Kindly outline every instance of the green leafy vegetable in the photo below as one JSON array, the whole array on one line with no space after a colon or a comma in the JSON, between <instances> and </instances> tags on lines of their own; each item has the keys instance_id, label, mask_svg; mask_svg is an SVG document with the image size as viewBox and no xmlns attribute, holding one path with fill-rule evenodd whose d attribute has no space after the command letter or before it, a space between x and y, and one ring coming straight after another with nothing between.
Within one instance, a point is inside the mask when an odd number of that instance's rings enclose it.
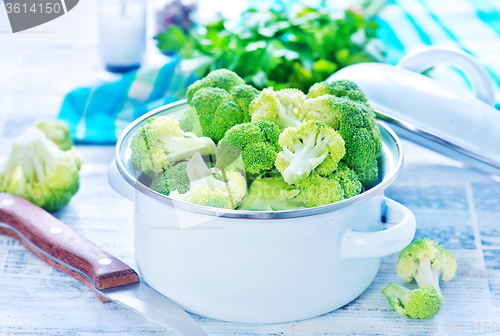
<instances>
[{"instance_id":1,"label":"green leafy vegetable","mask_svg":"<svg viewBox=\"0 0 500 336\"><path fill-rule=\"evenodd\" d=\"M355 11L335 12L330 13L323 9L314 9L306 6L297 12L282 4L281 8L262 11L251 9L243 13L241 22L232 29L227 29L229 22L222 18L215 22L196 29L192 29L186 34L178 27L170 27L156 36L159 49L166 53L177 52L182 59L197 60L198 68L197 74L203 76L215 69L226 68L235 72L248 83L260 89L271 86L276 90L287 88L296 88L306 92L312 84L325 80L336 70L355 63L382 60L383 56L374 38L377 27L373 20L367 19Z\"/></svg>"}]
</instances>

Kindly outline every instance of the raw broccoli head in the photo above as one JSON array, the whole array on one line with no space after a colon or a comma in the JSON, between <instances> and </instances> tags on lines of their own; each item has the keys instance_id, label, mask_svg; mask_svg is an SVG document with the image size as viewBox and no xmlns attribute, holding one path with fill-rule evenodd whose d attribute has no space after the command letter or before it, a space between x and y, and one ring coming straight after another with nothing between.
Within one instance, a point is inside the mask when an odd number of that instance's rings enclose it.
<instances>
[{"instance_id":1,"label":"raw broccoli head","mask_svg":"<svg viewBox=\"0 0 500 336\"><path fill-rule=\"evenodd\" d=\"M177 190L171 191L169 197L187 202L200 205L221 208L234 209L240 203L247 193L247 186L245 178L239 172L231 171L224 172L223 179L216 178L214 174L218 171L214 168L210 169L203 160L200 154L196 153L188 163L186 169L190 183L189 190L185 193L181 193Z\"/></svg>"},{"instance_id":2,"label":"raw broccoli head","mask_svg":"<svg viewBox=\"0 0 500 336\"><path fill-rule=\"evenodd\" d=\"M346 165L341 160L338 165L334 173L327 177L319 175L317 171L313 171L307 178L299 182L297 186L301 191L300 195L307 207L312 207L330 204L358 195L362 191L362 186L355 173Z\"/></svg>"},{"instance_id":3,"label":"raw broccoli head","mask_svg":"<svg viewBox=\"0 0 500 336\"><path fill-rule=\"evenodd\" d=\"M256 122L239 124L234 126L227 131L223 139L219 142L216 154L217 159L216 163L216 167L222 170L232 167L234 162L241 156L244 166L245 171L252 174L256 174L268 169L273 168L277 153L282 149L278 144L278 140L280 133L279 126L268 120L262 120Z\"/></svg>"},{"instance_id":4,"label":"raw broccoli head","mask_svg":"<svg viewBox=\"0 0 500 336\"><path fill-rule=\"evenodd\" d=\"M156 191L168 196L170 192L176 190L183 194L189 191L190 183L188 175L186 170L188 162L184 161L176 164L172 166L167 167L164 172L154 177L150 185L150 188Z\"/></svg>"},{"instance_id":5,"label":"raw broccoli head","mask_svg":"<svg viewBox=\"0 0 500 336\"><path fill-rule=\"evenodd\" d=\"M372 186L375 182L378 176L378 163L377 159L381 153L382 143L379 129L375 119L375 115L372 109L369 105L357 102L347 98L340 98L327 94L312 99L308 99L304 105L306 120L315 120L322 121L337 130L345 141L346 153L343 159L348 166L354 170L365 188Z\"/></svg>"},{"instance_id":6,"label":"raw broccoli head","mask_svg":"<svg viewBox=\"0 0 500 336\"><path fill-rule=\"evenodd\" d=\"M192 100L192 99L198 90L208 87L220 88L228 92L234 87L239 85L243 85L245 84L244 80L235 73L229 70L225 69L219 69L211 72L205 77L197 81L190 86L187 91L187 100L190 105Z\"/></svg>"},{"instance_id":7,"label":"raw broccoli head","mask_svg":"<svg viewBox=\"0 0 500 336\"><path fill-rule=\"evenodd\" d=\"M6 165L0 169L0 191L18 195L48 211L53 211L67 204L79 188L79 177L78 173L81 166L81 158L73 147L67 151L62 150L52 141L47 138L44 132L35 127L29 127L20 137L15 140Z\"/></svg>"},{"instance_id":8,"label":"raw broccoli head","mask_svg":"<svg viewBox=\"0 0 500 336\"><path fill-rule=\"evenodd\" d=\"M300 189L285 182L282 176L278 174L279 175L265 176L260 177L253 181L249 189L246 197L237 209L242 210L265 211L271 211L292 210L305 208L306 206L302 197L298 196L300 192Z\"/></svg>"},{"instance_id":9,"label":"raw broccoli head","mask_svg":"<svg viewBox=\"0 0 500 336\"><path fill-rule=\"evenodd\" d=\"M240 108L243 112L245 116L244 122L250 122L249 107L252 101L258 96L260 91L250 85L242 84L244 85L239 85L232 87L229 92Z\"/></svg>"},{"instance_id":10,"label":"raw broccoli head","mask_svg":"<svg viewBox=\"0 0 500 336\"><path fill-rule=\"evenodd\" d=\"M282 129L289 127L298 127L303 119L304 115L303 105L306 99L305 94L296 89L283 89L275 92L272 87L270 87L263 90L250 104L249 111L253 122L261 120L269 120L274 122Z\"/></svg>"},{"instance_id":11,"label":"raw broccoli head","mask_svg":"<svg viewBox=\"0 0 500 336\"><path fill-rule=\"evenodd\" d=\"M69 128L68 128L67 124L61 121L53 120L44 120L39 122L34 126L43 131L48 139L53 141L59 148L66 151L72 148L74 144L70 136Z\"/></svg>"},{"instance_id":12,"label":"raw broccoli head","mask_svg":"<svg viewBox=\"0 0 500 336\"><path fill-rule=\"evenodd\" d=\"M338 163L345 153L344 141L340 135L332 128L321 122L310 120L305 122L301 123L299 127L291 127L284 130L279 137L279 144L283 150L277 156L275 163L276 167L284 177L285 181L290 184L295 184L308 177L313 170L318 167L319 171L330 175L336 168ZM326 160L329 155L331 157Z\"/></svg>"},{"instance_id":13,"label":"raw broccoli head","mask_svg":"<svg viewBox=\"0 0 500 336\"><path fill-rule=\"evenodd\" d=\"M165 168L174 163L191 157L195 153L199 153L202 155L207 155L215 153L215 145L211 139L206 137L198 137L191 133L183 132L179 126L179 123L173 115L149 118L139 129L132 139L130 146L132 152L131 157L131 161L135 168L148 174L159 174L163 172Z\"/></svg>"},{"instance_id":14,"label":"raw broccoli head","mask_svg":"<svg viewBox=\"0 0 500 336\"><path fill-rule=\"evenodd\" d=\"M313 85L309 90L308 97L311 98L316 98L328 94L338 97L347 97L355 101L366 103L367 100L365 95L354 82L347 80L338 80L330 83L324 82L320 82Z\"/></svg>"},{"instance_id":15,"label":"raw broccoli head","mask_svg":"<svg viewBox=\"0 0 500 336\"><path fill-rule=\"evenodd\" d=\"M385 288L382 291L395 311L404 316L412 318L425 319L431 318L438 313L441 305L441 299L434 287L430 285L426 285L418 289L412 290L393 282Z\"/></svg>"},{"instance_id":16,"label":"raw broccoli head","mask_svg":"<svg viewBox=\"0 0 500 336\"><path fill-rule=\"evenodd\" d=\"M441 273L443 281L449 281L454 277L457 267L456 261L452 254L441 246L436 242L428 238L423 238L414 242L401 251L397 264L397 271L404 281L409 282L414 278L419 287L430 285L434 287L442 300L442 295L439 284L439 280Z\"/></svg>"},{"instance_id":17,"label":"raw broccoli head","mask_svg":"<svg viewBox=\"0 0 500 336\"><path fill-rule=\"evenodd\" d=\"M209 137L216 143L220 141L228 129L235 125L243 122L248 119L232 96L225 90L213 87L206 87L197 90L192 99L190 104L195 108L198 116L201 129L204 135Z\"/></svg>"},{"instance_id":18,"label":"raw broccoli head","mask_svg":"<svg viewBox=\"0 0 500 336\"><path fill-rule=\"evenodd\" d=\"M320 96L316 98L309 98L305 101L304 106L304 112L306 120L314 120L321 121L337 130L340 128L341 118L342 120L342 114L339 110L336 105L338 102L339 98L329 94L325 94Z\"/></svg>"}]
</instances>

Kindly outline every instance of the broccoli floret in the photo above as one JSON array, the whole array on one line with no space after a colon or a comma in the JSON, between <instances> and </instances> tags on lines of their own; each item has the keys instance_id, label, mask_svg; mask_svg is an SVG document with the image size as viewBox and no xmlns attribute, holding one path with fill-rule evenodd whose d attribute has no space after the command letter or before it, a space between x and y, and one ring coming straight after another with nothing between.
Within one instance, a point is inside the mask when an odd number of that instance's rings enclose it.
<instances>
[{"instance_id":1,"label":"broccoli floret","mask_svg":"<svg viewBox=\"0 0 500 336\"><path fill-rule=\"evenodd\" d=\"M237 210L270 211L276 211L301 209L306 207L304 200L300 195L300 189L285 182L282 176L278 174L270 177L260 177L253 181L248 191L248 195L239 206Z\"/></svg>"},{"instance_id":2,"label":"broccoli floret","mask_svg":"<svg viewBox=\"0 0 500 336\"><path fill-rule=\"evenodd\" d=\"M414 278L420 288L426 285L433 285L442 301L443 297L439 284L439 280L441 273L443 281L449 281L454 277L457 267L456 261L452 254L436 242L428 238L423 238L414 242L401 251L397 264L397 271L404 281L409 282Z\"/></svg>"},{"instance_id":3,"label":"broccoli floret","mask_svg":"<svg viewBox=\"0 0 500 336\"><path fill-rule=\"evenodd\" d=\"M228 129L235 125L243 122L248 119L237 103L229 93L223 89L211 87L208 87L197 90L192 99L190 104L195 108L198 116L201 129L204 135L209 137L216 143L220 141Z\"/></svg>"},{"instance_id":4,"label":"broccoli floret","mask_svg":"<svg viewBox=\"0 0 500 336\"><path fill-rule=\"evenodd\" d=\"M268 119L255 122L247 123L236 125L227 131L223 139L219 142L216 154L216 167L224 171L232 166L237 159L241 156L244 166L246 173L256 174L268 169L273 168L277 153L282 150L278 144L278 140L280 133L279 127Z\"/></svg>"},{"instance_id":5,"label":"broccoli floret","mask_svg":"<svg viewBox=\"0 0 500 336\"><path fill-rule=\"evenodd\" d=\"M229 92L232 88L236 86L245 84L244 80L232 71L225 69L219 69L211 72L204 78L197 81L188 87L187 94L186 94L188 103L190 104L194 96L199 89L210 87L219 88Z\"/></svg>"},{"instance_id":6,"label":"broccoli floret","mask_svg":"<svg viewBox=\"0 0 500 336\"><path fill-rule=\"evenodd\" d=\"M308 97L311 98L316 98L328 94L338 97L347 97L355 101L366 103L367 100L365 95L354 82L347 80L339 80L330 83L324 82L320 82L313 85L309 90Z\"/></svg>"},{"instance_id":7,"label":"broccoli floret","mask_svg":"<svg viewBox=\"0 0 500 336\"><path fill-rule=\"evenodd\" d=\"M239 172L229 171L224 172L225 178L227 182L217 179L214 175L218 170L214 168L208 169L200 154L196 153L189 162L186 169L190 182L190 186L189 191L183 194L176 190L171 191L169 196L175 199L195 204L220 208L235 209L247 193L247 187L245 179Z\"/></svg>"},{"instance_id":8,"label":"broccoli floret","mask_svg":"<svg viewBox=\"0 0 500 336\"><path fill-rule=\"evenodd\" d=\"M341 161L333 174L327 177L319 175L317 171L313 171L307 178L299 182L297 186L301 191L300 196L304 201L307 207L314 207L334 203L358 195L362 189L361 183L354 172Z\"/></svg>"},{"instance_id":9,"label":"broccoli floret","mask_svg":"<svg viewBox=\"0 0 500 336\"><path fill-rule=\"evenodd\" d=\"M329 95L324 95L317 98L307 99L304 105L306 120L315 120L322 121L337 130L345 141L346 153L343 159L348 166L355 171L359 178L365 188L372 186L375 182L378 176L378 163L377 158L380 156L382 144L380 132L375 120L375 115L372 108L366 104L357 102L347 98L340 98Z\"/></svg>"},{"instance_id":10,"label":"broccoli floret","mask_svg":"<svg viewBox=\"0 0 500 336\"><path fill-rule=\"evenodd\" d=\"M339 130L342 117L342 113L339 110L336 104L339 100L339 98L329 94L325 94L316 98L308 98L305 102L303 107L306 120L314 120L321 121L337 130Z\"/></svg>"},{"instance_id":11,"label":"broccoli floret","mask_svg":"<svg viewBox=\"0 0 500 336\"><path fill-rule=\"evenodd\" d=\"M0 191L18 195L48 211L53 211L67 204L79 188L79 177L78 173L81 166L81 158L74 147L66 151L61 150L54 142L48 139L43 131L35 127L28 127L21 136L14 140L12 149L5 166L0 169Z\"/></svg>"},{"instance_id":12,"label":"broccoli floret","mask_svg":"<svg viewBox=\"0 0 500 336\"><path fill-rule=\"evenodd\" d=\"M304 122L298 127L290 127L285 129L281 134L278 141L283 150L278 153L275 163L276 167L283 176L285 181L290 184L295 184L308 177L312 170L319 166L319 171L330 174L336 169L338 163L345 153L344 141L340 135L332 128L321 122L311 120ZM324 160L329 156L329 160Z\"/></svg>"},{"instance_id":13,"label":"broccoli floret","mask_svg":"<svg viewBox=\"0 0 500 336\"><path fill-rule=\"evenodd\" d=\"M165 168L170 164L189 158L196 152L204 155L215 154L215 145L211 139L206 137L198 137L192 133L184 132L179 128L179 123L173 115L149 118L139 129L132 139L130 146L132 152L131 157L131 161L135 168L148 174L153 173L162 173Z\"/></svg>"},{"instance_id":14,"label":"broccoli floret","mask_svg":"<svg viewBox=\"0 0 500 336\"><path fill-rule=\"evenodd\" d=\"M67 124L61 121L53 120L44 120L39 122L34 126L43 131L48 139L53 141L59 148L65 151L71 149L74 145L74 144L70 136L69 128L68 128Z\"/></svg>"},{"instance_id":15,"label":"broccoli floret","mask_svg":"<svg viewBox=\"0 0 500 336\"><path fill-rule=\"evenodd\" d=\"M304 117L304 111L302 106L306 99L305 94L296 89L283 89L276 92L270 87L263 90L258 97L253 100L250 105L249 110L250 115L253 122L261 120L270 120L277 124L282 129L289 127L299 127Z\"/></svg>"},{"instance_id":16,"label":"broccoli floret","mask_svg":"<svg viewBox=\"0 0 500 336\"><path fill-rule=\"evenodd\" d=\"M412 290L393 282L385 288L382 291L395 311L404 316L412 318L425 319L431 318L438 313L441 305L441 299L434 287L430 285L425 285L418 289Z\"/></svg>"},{"instance_id":17,"label":"broccoli floret","mask_svg":"<svg viewBox=\"0 0 500 336\"><path fill-rule=\"evenodd\" d=\"M249 107L250 103L259 95L260 91L250 85L244 85L238 85L232 88L229 92L238 105L245 115L245 119L244 122L250 122Z\"/></svg>"},{"instance_id":18,"label":"broccoli floret","mask_svg":"<svg viewBox=\"0 0 500 336\"><path fill-rule=\"evenodd\" d=\"M150 188L168 196L170 193L170 191L177 190L182 194L188 192L190 188L190 181L187 172L187 162L183 161L178 163L175 165L167 167L164 172L154 177L150 185Z\"/></svg>"}]
</instances>

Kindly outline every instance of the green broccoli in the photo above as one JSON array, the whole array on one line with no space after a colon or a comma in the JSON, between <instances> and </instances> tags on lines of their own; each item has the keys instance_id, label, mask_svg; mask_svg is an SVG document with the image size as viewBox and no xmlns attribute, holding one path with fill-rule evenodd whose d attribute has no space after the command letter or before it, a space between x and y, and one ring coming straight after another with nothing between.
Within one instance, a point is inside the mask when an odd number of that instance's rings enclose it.
<instances>
[{"instance_id":1,"label":"green broccoli","mask_svg":"<svg viewBox=\"0 0 500 336\"><path fill-rule=\"evenodd\" d=\"M252 101L259 95L260 91L253 87L254 86L243 84L245 85L238 85L233 87L229 92L240 108L243 112L246 118L244 122L250 121L249 108Z\"/></svg>"},{"instance_id":2,"label":"green broccoli","mask_svg":"<svg viewBox=\"0 0 500 336\"><path fill-rule=\"evenodd\" d=\"M283 89L275 92L272 87L270 87L263 90L250 104L249 111L253 122L261 120L270 120L277 124L282 129L289 127L299 127L304 117L304 111L302 106L306 99L305 94L296 89Z\"/></svg>"},{"instance_id":3,"label":"green broccoli","mask_svg":"<svg viewBox=\"0 0 500 336\"><path fill-rule=\"evenodd\" d=\"M211 139L206 137L200 138L191 133L183 132L179 126L179 123L173 115L168 116L160 116L149 118L139 129L132 139L130 146L132 152L131 157L131 161L135 168L148 174L155 173L160 174L168 165L191 157L193 153L197 152L203 155L215 154L215 145Z\"/></svg>"},{"instance_id":4,"label":"green broccoli","mask_svg":"<svg viewBox=\"0 0 500 336\"><path fill-rule=\"evenodd\" d=\"M313 171L307 178L300 181L297 186L301 191L300 196L307 207L312 207L330 204L358 195L362 191L362 186L355 173L341 161L333 174L327 177L319 175L317 171Z\"/></svg>"},{"instance_id":5,"label":"green broccoli","mask_svg":"<svg viewBox=\"0 0 500 336\"><path fill-rule=\"evenodd\" d=\"M442 301L443 297L439 284L439 280L441 273L443 281L449 281L454 277L457 267L456 261L452 254L436 242L428 238L423 238L414 242L401 251L397 264L397 271L404 281L409 282L414 278L420 288L428 284L434 287Z\"/></svg>"},{"instance_id":6,"label":"green broccoli","mask_svg":"<svg viewBox=\"0 0 500 336\"><path fill-rule=\"evenodd\" d=\"M177 190L182 194L188 192L190 187L190 181L186 170L188 162L184 161L171 166L167 167L164 172L160 174L153 177L150 187L152 189L168 196L170 193L170 191Z\"/></svg>"},{"instance_id":7,"label":"green broccoli","mask_svg":"<svg viewBox=\"0 0 500 336\"><path fill-rule=\"evenodd\" d=\"M250 102L258 95L258 90L249 85L245 84L244 80L235 73L226 69L220 69L211 72L204 78L199 80L191 85L188 89L187 94L187 101L194 109L188 111L184 115L180 122L182 129L196 134L207 136L217 143L223 137L225 132L234 125L250 121L250 117L248 111Z\"/></svg>"},{"instance_id":8,"label":"green broccoli","mask_svg":"<svg viewBox=\"0 0 500 336\"><path fill-rule=\"evenodd\" d=\"M74 145L74 144L70 136L69 128L68 128L67 124L61 121L53 120L44 120L39 122L34 126L43 131L48 139L53 141L60 149L65 151L71 149Z\"/></svg>"},{"instance_id":9,"label":"green broccoli","mask_svg":"<svg viewBox=\"0 0 500 336\"><path fill-rule=\"evenodd\" d=\"M393 282L391 282L387 287L382 290L382 293L386 296L394 310L400 314L411 318L426 319L431 318L438 313L441 305L441 299L436 290L432 285L427 285L423 286L418 289L412 290Z\"/></svg>"},{"instance_id":10,"label":"green broccoli","mask_svg":"<svg viewBox=\"0 0 500 336\"><path fill-rule=\"evenodd\" d=\"M198 116L201 129L204 135L209 137L216 143L220 141L228 129L237 124L243 123L248 120L247 116L241 109L230 93L222 89L213 87L207 87L198 89L191 100L191 106L195 108Z\"/></svg>"},{"instance_id":11,"label":"green broccoli","mask_svg":"<svg viewBox=\"0 0 500 336\"><path fill-rule=\"evenodd\" d=\"M285 182L282 176L280 174L267 177L260 177L253 181L243 202L239 205L238 210L269 211L276 211L301 209L306 207L304 200L300 195L300 189Z\"/></svg>"},{"instance_id":12,"label":"green broccoli","mask_svg":"<svg viewBox=\"0 0 500 336\"><path fill-rule=\"evenodd\" d=\"M328 94L314 98L309 98L304 105L305 115L305 120L316 120L324 122L328 125L336 129L345 141L346 153L343 159L348 166L355 171L359 178L365 188L372 186L375 182L378 176L378 163L377 159L380 155L382 145L380 131L375 120L375 115L372 108L366 104L357 102L345 97L339 98Z\"/></svg>"},{"instance_id":13,"label":"green broccoli","mask_svg":"<svg viewBox=\"0 0 500 336\"><path fill-rule=\"evenodd\" d=\"M61 150L54 142L48 139L43 131L35 127L28 127L21 136L14 140L12 149L5 166L0 168L0 191L18 195L48 211L53 211L67 204L79 188L79 172L81 165L81 158L74 147L66 151Z\"/></svg>"},{"instance_id":14,"label":"green broccoli","mask_svg":"<svg viewBox=\"0 0 500 336\"><path fill-rule=\"evenodd\" d=\"M304 122L298 127L290 127L285 129L281 134L278 142L283 150L278 153L275 163L276 167L283 176L285 181L290 184L295 184L308 177L315 168L327 175L331 174L336 168L338 163L345 153L344 141L340 135L332 128L323 123L311 120ZM328 160L325 159L329 156Z\"/></svg>"},{"instance_id":15,"label":"green broccoli","mask_svg":"<svg viewBox=\"0 0 500 336\"><path fill-rule=\"evenodd\" d=\"M278 144L278 140L280 133L279 126L268 120L261 120L261 121L239 124L234 126L226 132L224 138L219 142L216 154L216 167L222 170L228 169L241 156L244 166L246 173L256 174L268 169L273 168L277 153L282 150Z\"/></svg>"},{"instance_id":16,"label":"green broccoli","mask_svg":"<svg viewBox=\"0 0 500 336\"><path fill-rule=\"evenodd\" d=\"M171 198L195 204L220 208L232 209L236 208L241 201L245 196L247 192L247 187L245 178L239 172L229 171L224 172L226 182L215 177L214 174L218 170L214 168L211 169L207 167L200 154L196 153L191 159L187 165L186 171L189 177L190 183L189 191L182 193L178 190L171 190L169 195Z\"/></svg>"},{"instance_id":17,"label":"green broccoli","mask_svg":"<svg viewBox=\"0 0 500 336\"><path fill-rule=\"evenodd\" d=\"M367 99L365 95L354 82L347 80L338 80L330 83L324 82L320 82L313 85L309 90L308 97L311 98L316 98L328 94L338 97L347 97L352 100L364 103L367 103Z\"/></svg>"},{"instance_id":18,"label":"green broccoli","mask_svg":"<svg viewBox=\"0 0 500 336\"><path fill-rule=\"evenodd\" d=\"M228 92L235 87L240 85L244 85L245 81L234 72L226 69L219 69L211 72L205 77L197 81L190 86L189 87L186 94L187 98L187 101L190 105L193 98L197 91L203 88L211 87L218 88L222 89Z\"/></svg>"}]
</instances>

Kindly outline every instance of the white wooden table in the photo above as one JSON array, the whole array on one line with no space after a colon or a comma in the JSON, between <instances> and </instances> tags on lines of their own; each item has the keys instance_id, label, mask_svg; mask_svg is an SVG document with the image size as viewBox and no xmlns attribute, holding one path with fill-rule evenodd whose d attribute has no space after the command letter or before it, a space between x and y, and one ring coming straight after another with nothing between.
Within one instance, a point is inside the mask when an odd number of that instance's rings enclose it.
<instances>
[{"instance_id":1,"label":"white wooden table","mask_svg":"<svg viewBox=\"0 0 500 336\"><path fill-rule=\"evenodd\" d=\"M500 322L500 184L476 173L456 167L453 161L405 142L406 164L401 177L387 190L387 195L404 204L414 211L418 221L417 238L425 236L435 239L454 252L460 262L456 279L442 286L447 299L434 323L441 323L440 332L446 334L443 323L463 320L476 323ZM170 334L165 330L143 318L112 303L102 304L86 286L42 263L16 240L0 235L0 334L41 335L73 335ZM65 93L75 88L95 81L99 70L98 56L92 40L85 37L96 33L90 29L92 23L79 21L82 27L72 29L71 34L59 35L72 20L68 18L59 23L22 34L14 35L0 32L0 160L7 156L13 139L37 120L56 117ZM85 160L81 172L81 188L69 205L54 213L58 218L81 234L127 263L133 264L132 204L114 192L107 183L107 167L114 155L114 146L77 145ZM326 333L336 334L334 327L343 323L364 323L376 321L394 325L423 324L405 319L394 313L379 291L390 281L396 281L394 255L384 259L378 276L370 288L351 304L324 316L297 324L259 325L241 325L210 320L195 316L210 335L315 335L321 332L307 332L307 326L328 324L332 326ZM365 328L339 334L372 334L375 330ZM0 15L0 30L5 30L5 23ZM465 330L463 334L473 334Z\"/></svg>"}]
</instances>

